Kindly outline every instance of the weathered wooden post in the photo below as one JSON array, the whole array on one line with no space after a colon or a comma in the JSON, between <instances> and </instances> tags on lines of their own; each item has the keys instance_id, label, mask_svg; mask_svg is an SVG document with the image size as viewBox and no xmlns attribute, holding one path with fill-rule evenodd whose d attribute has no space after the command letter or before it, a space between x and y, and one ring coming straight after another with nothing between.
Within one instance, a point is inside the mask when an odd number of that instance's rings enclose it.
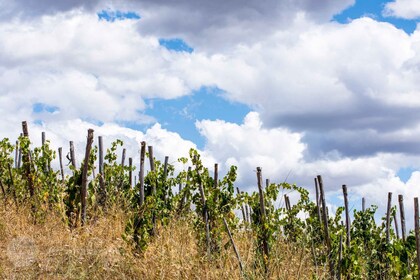
<instances>
[{"instance_id":1,"label":"weathered wooden post","mask_svg":"<svg viewBox=\"0 0 420 280\"><path fill-rule=\"evenodd\" d=\"M145 158L146 142L144 141L141 142L140 161L139 177L140 189L140 206L142 206L143 205L145 200L144 185L144 165Z\"/></svg>"},{"instance_id":2,"label":"weathered wooden post","mask_svg":"<svg viewBox=\"0 0 420 280\"><path fill-rule=\"evenodd\" d=\"M29 146L27 151L23 151L23 161L25 168L25 174L28 184L29 192L32 200L34 197L35 192L34 185L32 176L32 172L31 170L32 166ZM23 120L22 125L23 135L27 140L29 143L29 136L27 122ZM33 203L32 210L35 211L35 207Z\"/></svg>"},{"instance_id":3,"label":"weathered wooden post","mask_svg":"<svg viewBox=\"0 0 420 280\"><path fill-rule=\"evenodd\" d=\"M133 159L132 157L129 157L129 184L131 188L133 183L132 175Z\"/></svg>"},{"instance_id":4,"label":"weathered wooden post","mask_svg":"<svg viewBox=\"0 0 420 280\"><path fill-rule=\"evenodd\" d=\"M402 238L405 243L406 237L406 233L405 216L405 212L404 208L403 195L398 195L399 204L400 214L401 222L401 226Z\"/></svg>"},{"instance_id":5,"label":"weathered wooden post","mask_svg":"<svg viewBox=\"0 0 420 280\"><path fill-rule=\"evenodd\" d=\"M232 235L225 218L223 218L223 221L227 232L233 248L238 261L241 273L243 273L243 266L240 255L239 251L238 251L235 243L233 239Z\"/></svg>"},{"instance_id":6,"label":"weathered wooden post","mask_svg":"<svg viewBox=\"0 0 420 280\"><path fill-rule=\"evenodd\" d=\"M344 200L345 206L346 224L346 244L347 248L350 248L350 243L351 239L350 232L350 218L348 202L348 198L347 187L346 185L342 185Z\"/></svg>"},{"instance_id":7,"label":"weathered wooden post","mask_svg":"<svg viewBox=\"0 0 420 280\"><path fill-rule=\"evenodd\" d=\"M76 165L76 160L75 156L74 145L73 141L69 141L70 151L70 160L72 165L75 169L77 168Z\"/></svg>"},{"instance_id":8,"label":"weathered wooden post","mask_svg":"<svg viewBox=\"0 0 420 280\"><path fill-rule=\"evenodd\" d=\"M262 239L263 245L262 243L263 253L263 261L265 268L267 274L268 272L268 264L267 262L269 255L268 237L265 228L264 224L266 223L266 212L265 205L263 188L262 183L262 171L261 167L257 167L257 183L259 192L260 204L260 216L262 227Z\"/></svg>"},{"instance_id":9,"label":"weathered wooden post","mask_svg":"<svg viewBox=\"0 0 420 280\"><path fill-rule=\"evenodd\" d=\"M62 147L59 147L58 150L59 158L60 172L62 179L62 183L64 183L65 179L64 175L64 171L62 159Z\"/></svg>"},{"instance_id":10,"label":"weathered wooden post","mask_svg":"<svg viewBox=\"0 0 420 280\"><path fill-rule=\"evenodd\" d=\"M388 244L390 241L390 218L391 214L392 200L392 192L389 192L388 195L387 211L386 216L386 243Z\"/></svg>"},{"instance_id":11,"label":"weathered wooden post","mask_svg":"<svg viewBox=\"0 0 420 280\"><path fill-rule=\"evenodd\" d=\"M88 129L87 144L86 143L85 157L83 167L82 175L81 196L81 209L82 207L81 216L81 220L82 226L85 225L86 221L86 209L87 187L87 175L89 167L89 162L91 149L93 141L93 134L94 130L92 129Z\"/></svg>"},{"instance_id":12,"label":"weathered wooden post","mask_svg":"<svg viewBox=\"0 0 420 280\"><path fill-rule=\"evenodd\" d=\"M315 184L316 198L317 212L318 218L320 225L322 224L320 204L320 203L319 186L317 178L315 176L314 181Z\"/></svg>"},{"instance_id":13,"label":"weathered wooden post","mask_svg":"<svg viewBox=\"0 0 420 280\"><path fill-rule=\"evenodd\" d=\"M329 266L330 274L332 279L335 279L334 266L334 262L330 256L332 250L331 245L331 241L329 233L328 216L325 198L323 183L321 175L317 176L320 191L320 195L322 206L323 212L322 210L322 215L324 227L325 240L327 247L328 252Z\"/></svg>"}]
</instances>

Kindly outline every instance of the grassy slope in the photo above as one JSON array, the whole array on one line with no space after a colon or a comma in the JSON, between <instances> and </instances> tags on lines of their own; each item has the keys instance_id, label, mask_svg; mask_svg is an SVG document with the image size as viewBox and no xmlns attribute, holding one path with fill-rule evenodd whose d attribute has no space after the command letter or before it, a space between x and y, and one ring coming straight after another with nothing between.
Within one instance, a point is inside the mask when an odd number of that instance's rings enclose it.
<instances>
[{"instance_id":1,"label":"grassy slope","mask_svg":"<svg viewBox=\"0 0 420 280\"><path fill-rule=\"evenodd\" d=\"M225 246L220 255L209 260L197 244L193 227L185 220L174 220L169 226L159 229L157 235L143 254L137 256L127 242L122 239L125 218L123 213L114 211L105 218L99 218L82 229L69 230L59 217L53 215L46 217L44 222L36 225L32 223L30 212L25 207L17 212L12 206L6 207L0 205L0 278L11 279L198 279L242 279L237 262L231 246ZM272 279L312 279L312 274L324 275L325 267L315 268L311 263L309 251L281 242L272 249L272 260L270 274ZM254 250L249 233L241 232L234 236L245 266L248 279L264 279L264 275L254 263Z\"/></svg>"}]
</instances>

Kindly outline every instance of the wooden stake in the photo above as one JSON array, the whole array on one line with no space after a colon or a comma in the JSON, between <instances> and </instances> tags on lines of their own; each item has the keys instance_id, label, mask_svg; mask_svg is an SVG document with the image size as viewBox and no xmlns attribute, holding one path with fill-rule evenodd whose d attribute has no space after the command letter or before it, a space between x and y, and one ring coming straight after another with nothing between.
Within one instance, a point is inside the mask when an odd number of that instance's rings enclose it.
<instances>
[{"instance_id":1,"label":"wooden stake","mask_svg":"<svg viewBox=\"0 0 420 280\"><path fill-rule=\"evenodd\" d=\"M89 167L89 162L91 149L93 141L93 134L94 130L89 128L88 132L86 148L82 174L81 196L81 209L82 207L81 216L81 222L82 226L86 224L86 212L87 184L87 175Z\"/></svg>"},{"instance_id":2,"label":"wooden stake","mask_svg":"<svg viewBox=\"0 0 420 280\"><path fill-rule=\"evenodd\" d=\"M19 145L18 158L18 163L17 168L20 168L21 167L22 159L22 151L20 146ZM23 133L20 133L20 136L23 137Z\"/></svg>"},{"instance_id":3,"label":"wooden stake","mask_svg":"<svg viewBox=\"0 0 420 280\"><path fill-rule=\"evenodd\" d=\"M214 188L217 189L218 187L218 165L216 162L214 165Z\"/></svg>"},{"instance_id":4,"label":"wooden stake","mask_svg":"<svg viewBox=\"0 0 420 280\"><path fill-rule=\"evenodd\" d=\"M64 183L65 180L64 173L62 158L62 147L59 147L58 150L59 157L60 171L62 179L62 183Z\"/></svg>"},{"instance_id":5,"label":"wooden stake","mask_svg":"<svg viewBox=\"0 0 420 280\"><path fill-rule=\"evenodd\" d=\"M365 199L363 196L362 201L362 211L365 212Z\"/></svg>"},{"instance_id":6,"label":"wooden stake","mask_svg":"<svg viewBox=\"0 0 420 280\"><path fill-rule=\"evenodd\" d=\"M151 172L154 172L155 170L155 166L153 152L153 146L148 146L149 160L150 164L150 168ZM153 195L156 195L156 184L152 183L152 191Z\"/></svg>"},{"instance_id":7,"label":"wooden stake","mask_svg":"<svg viewBox=\"0 0 420 280\"><path fill-rule=\"evenodd\" d=\"M153 153L153 146L148 146L149 158L150 164L150 168L151 172L155 172L155 165ZM152 231L152 235L155 235L156 233L156 215L154 210L153 212L152 219L153 227ZM157 181L153 182L152 183L152 194L155 199L157 199L156 195L157 191L156 189L157 187Z\"/></svg>"},{"instance_id":8,"label":"wooden stake","mask_svg":"<svg viewBox=\"0 0 420 280\"><path fill-rule=\"evenodd\" d=\"M399 207L400 211L401 225L402 238L405 243L406 237L406 233L405 216L405 212L404 208L403 195L398 195Z\"/></svg>"},{"instance_id":9,"label":"wooden stake","mask_svg":"<svg viewBox=\"0 0 420 280\"><path fill-rule=\"evenodd\" d=\"M320 201L319 190L319 186L317 178L314 178L315 187L316 193L316 197L317 211L318 219L321 226L322 226L321 211L320 206L321 208L320 203L321 205Z\"/></svg>"},{"instance_id":10,"label":"wooden stake","mask_svg":"<svg viewBox=\"0 0 420 280\"><path fill-rule=\"evenodd\" d=\"M32 197L33 199L35 192L34 185L32 175L31 166L32 166L29 149L28 148L28 152L23 153L23 160L25 167L25 173L28 184L29 191L31 199ZM22 124L23 136L29 140L29 136L27 122L23 120ZM34 205L33 205L32 209L35 210Z\"/></svg>"},{"instance_id":11,"label":"wooden stake","mask_svg":"<svg viewBox=\"0 0 420 280\"><path fill-rule=\"evenodd\" d=\"M199 189L201 197L203 208L203 219L205 223L206 240L207 248L207 252L209 257L211 253L210 243L211 245L210 238L210 234L209 219L209 215L208 215L206 199L202 182L201 183L201 179L199 179Z\"/></svg>"},{"instance_id":12,"label":"wooden stake","mask_svg":"<svg viewBox=\"0 0 420 280\"><path fill-rule=\"evenodd\" d=\"M70 160L72 165L75 169L77 168L76 165L75 153L74 149L74 145L73 141L69 141L70 149Z\"/></svg>"},{"instance_id":13,"label":"wooden stake","mask_svg":"<svg viewBox=\"0 0 420 280\"><path fill-rule=\"evenodd\" d=\"M242 202L241 205L241 209L243 220L244 225L246 221L246 216L244 206ZM240 191L239 187L235 188L237 189L237 193L238 197L241 195L241 191Z\"/></svg>"},{"instance_id":14,"label":"wooden stake","mask_svg":"<svg viewBox=\"0 0 420 280\"><path fill-rule=\"evenodd\" d=\"M145 156L146 142L144 141L141 142L140 161L139 179L140 187L140 206L142 206L143 205L145 200L144 185L144 166Z\"/></svg>"},{"instance_id":15,"label":"wooden stake","mask_svg":"<svg viewBox=\"0 0 420 280\"><path fill-rule=\"evenodd\" d=\"M131 188L132 186L132 171L133 161L132 157L129 157L129 184Z\"/></svg>"},{"instance_id":16,"label":"wooden stake","mask_svg":"<svg viewBox=\"0 0 420 280\"><path fill-rule=\"evenodd\" d=\"M399 232L398 223L395 211L393 214L394 225L395 227L395 231L397 239L400 239Z\"/></svg>"},{"instance_id":17,"label":"wooden stake","mask_svg":"<svg viewBox=\"0 0 420 280\"><path fill-rule=\"evenodd\" d=\"M328 252L329 266L330 274L332 279L336 278L335 277L334 268L334 262L330 256L329 255L330 255L332 251L328 225L328 216L325 198L323 183L321 175L317 176L320 192L320 196L323 210L322 213L324 228L325 240L327 247Z\"/></svg>"},{"instance_id":18,"label":"wooden stake","mask_svg":"<svg viewBox=\"0 0 420 280\"><path fill-rule=\"evenodd\" d=\"M260 203L260 207L261 223L263 226L266 221L266 214L264 196L263 188L262 183L262 171L261 167L257 167L257 181L259 193ZM263 245L262 243L263 253L263 261L265 268L267 274L268 272L268 266L267 262L269 255L268 237L264 225L263 228L263 234L262 239Z\"/></svg>"},{"instance_id":19,"label":"wooden stake","mask_svg":"<svg viewBox=\"0 0 420 280\"><path fill-rule=\"evenodd\" d=\"M121 166L124 167L125 167L126 150L124 147L122 151Z\"/></svg>"},{"instance_id":20,"label":"wooden stake","mask_svg":"<svg viewBox=\"0 0 420 280\"><path fill-rule=\"evenodd\" d=\"M239 252L237 249L237 248L233 239L232 235L225 218L223 218L223 221L227 232L231 243L238 261L241 272L242 274L243 272L243 266Z\"/></svg>"},{"instance_id":21,"label":"wooden stake","mask_svg":"<svg viewBox=\"0 0 420 280\"><path fill-rule=\"evenodd\" d=\"M344 198L345 207L346 223L346 244L347 248L350 248L350 243L351 239L350 232L350 218L348 202L348 198L347 187L346 185L342 185L343 192Z\"/></svg>"},{"instance_id":22,"label":"wooden stake","mask_svg":"<svg viewBox=\"0 0 420 280\"><path fill-rule=\"evenodd\" d=\"M392 192L389 192L388 195L387 211L386 216L386 243L389 244L390 240L390 219L392 203Z\"/></svg>"}]
</instances>

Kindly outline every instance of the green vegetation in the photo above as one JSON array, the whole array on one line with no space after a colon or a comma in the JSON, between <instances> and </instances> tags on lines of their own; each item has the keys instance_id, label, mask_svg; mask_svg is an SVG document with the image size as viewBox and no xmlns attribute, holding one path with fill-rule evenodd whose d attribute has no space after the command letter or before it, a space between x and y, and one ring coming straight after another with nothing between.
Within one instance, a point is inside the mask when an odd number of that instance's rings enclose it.
<instances>
[{"instance_id":1,"label":"green vegetation","mask_svg":"<svg viewBox=\"0 0 420 280\"><path fill-rule=\"evenodd\" d=\"M194 236L198 255L207 260L203 267L229 259L226 254L232 251L233 243L237 242L242 260L236 258L234 277L243 277L247 279L288 277L278 271L285 271L284 256L292 260L298 256L299 261L294 264L288 264L288 271L295 273L292 278L307 278L348 277L352 279L412 279L417 277L416 240L413 231L404 240L399 239L391 228L388 239L386 233L386 218L377 225L374 219L376 207L369 208L364 211L354 211L353 220L350 227L351 240L347 241L346 226L341 222L344 208L340 207L328 220L328 231L331 250L327 250L325 228L320 215L326 214L309 197L309 193L306 189L286 183L269 183L265 188L261 186L261 192L247 193L235 192L236 167L232 166L224 177L215 179L203 164L197 151L191 149L188 157L177 160L190 168L176 173L173 165L150 157L151 170L134 185L129 181L136 167L121 164L117 162L117 151L123 148L123 142L117 139L105 153L103 167L100 174L95 166L98 148L94 146L88 159L87 215L86 224L81 227L81 201L84 159L79 168L70 163L71 174L61 178L61 171L55 171L50 167L57 156L47 140L41 147L31 148L29 138L21 136L15 146L7 138L0 141L0 187L7 212L25 212L29 205L30 221L35 226L49 224L51 217L58 217L64 227L77 232L93 228L98 220L111 218L117 214L122 229L118 233L125 244L121 255L131 254L130 262L144 261L144 257L168 229L183 231L173 226L180 224ZM298 203L284 207L275 207L276 203L283 200L282 194L291 192L299 194ZM228 239L224 222L233 234L233 240ZM242 210L242 220L234 214L235 210ZM141 143L145 158L152 154L145 153L145 143ZM22 165L18 163L18 154L22 154ZM130 278L140 275L130 270ZM6 225L0 223L0 238L2 229ZM243 271L239 271L239 261L243 266ZM310 263L303 265L304 260ZM259 177L258 184L262 184Z\"/></svg>"}]
</instances>

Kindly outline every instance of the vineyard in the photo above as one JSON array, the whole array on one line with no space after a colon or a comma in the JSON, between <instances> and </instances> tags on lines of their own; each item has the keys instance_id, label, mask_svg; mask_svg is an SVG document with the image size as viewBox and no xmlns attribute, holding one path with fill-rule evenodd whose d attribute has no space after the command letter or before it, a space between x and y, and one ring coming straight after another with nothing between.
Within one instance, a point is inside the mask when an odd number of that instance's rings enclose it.
<instances>
[{"instance_id":1,"label":"vineyard","mask_svg":"<svg viewBox=\"0 0 420 280\"><path fill-rule=\"evenodd\" d=\"M176 160L188 168L178 171L166 156L162 161L154 157L154 150L144 142L139 143L140 162L136 163L127 155L122 141L116 139L110 147L104 147L101 135L95 142L94 130L88 129L84 159L76 159L73 142L65 149L52 150L44 132L41 147L32 147L27 124L23 122L21 135L15 143L6 138L0 141L0 200L2 204L0 212L0 277L15 279L25 278L88 279L102 278L119 279L389 279L418 279L420 257L418 199L414 199L415 230L407 232L403 197L398 195L398 207L392 204L392 193L388 194L387 212L379 224L374 217L378 207L364 207L351 213L348 204L347 186L343 185L344 206L331 213L327 206L322 178L319 174L314 180L315 198L311 199L307 189L284 182L275 183L263 178L263 170L256 166L255 193L246 193L235 184L237 167L233 166L220 177L217 163L210 169L204 166L198 152L192 148L187 156ZM298 202L292 204L289 197L291 192L299 194ZM68 163L70 174L65 174L64 167ZM54 171L53 164L60 167Z\"/></svg>"}]
</instances>

